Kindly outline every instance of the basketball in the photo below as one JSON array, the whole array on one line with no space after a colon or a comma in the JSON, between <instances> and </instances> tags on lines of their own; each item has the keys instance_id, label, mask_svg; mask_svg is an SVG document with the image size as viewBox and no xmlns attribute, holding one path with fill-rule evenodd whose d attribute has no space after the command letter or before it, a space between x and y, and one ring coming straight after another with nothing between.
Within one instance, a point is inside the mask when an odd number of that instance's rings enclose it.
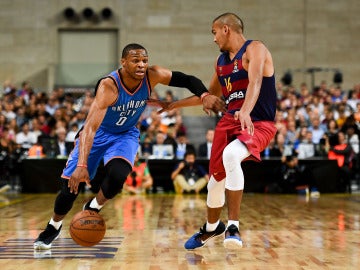
<instances>
[{"instance_id":1,"label":"basketball","mask_svg":"<svg viewBox=\"0 0 360 270\"><path fill-rule=\"evenodd\" d=\"M93 211L85 210L79 212L75 214L71 221L69 231L72 238L76 243L82 246L89 247L98 244L104 237L106 230L106 225L104 220L101 215Z\"/></svg>"}]
</instances>

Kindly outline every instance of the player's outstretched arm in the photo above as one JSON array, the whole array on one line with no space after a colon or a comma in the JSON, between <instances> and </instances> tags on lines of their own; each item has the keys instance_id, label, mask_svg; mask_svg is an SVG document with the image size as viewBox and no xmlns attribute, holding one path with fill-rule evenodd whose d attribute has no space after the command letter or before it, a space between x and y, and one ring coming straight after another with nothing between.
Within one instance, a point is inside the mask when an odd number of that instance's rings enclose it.
<instances>
[{"instance_id":1,"label":"player's outstretched arm","mask_svg":"<svg viewBox=\"0 0 360 270\"><path fill-rule=\"evenodd\" d=\"M206 110L212 110L215 112L224 111L225 107L223 101L219 98L210 94L207 89L201 81L201 80L194 76L185 74L181 72L177 71L171 71L161 67L157 66L153 66L149 68L149 74L150 82L152 87L159 83L170 86L186 88L190 90L196 97L191 97L191 98L176 105L179 107L194 106L198 105L203 104ZM197 96L200 99L196 99Z\"/></svg>"},{"instance_id":2,"label":"player's outstretched arm","mask_svg":"<svg viewBox=\"0 0 360 270\"><path fill-rule=\"evenodd\" d=\"M201 105L202 103L200 98L194 95L189 97L175 101L171 102L161 100L153 99L149 99L147 102L148 105L154 106L161 107L161 110L157 112L159 113L163 113L162 112L168 111L179 108L194 106Z\"/></svg>"}]
</instances>

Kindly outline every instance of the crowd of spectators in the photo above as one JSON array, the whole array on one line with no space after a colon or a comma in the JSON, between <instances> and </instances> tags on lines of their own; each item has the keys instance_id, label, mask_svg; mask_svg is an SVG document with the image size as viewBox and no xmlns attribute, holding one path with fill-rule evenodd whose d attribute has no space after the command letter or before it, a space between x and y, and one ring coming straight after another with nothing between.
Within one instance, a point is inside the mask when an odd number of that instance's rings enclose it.
<instances>
[{"instance_id":1,"label":"crowd of spectators","mask_svg":"<svg viewBox=\"0 0 360 270\"><path fill-rule=\"evenodd\" d=\"M79 97L65 93L62 88L58 88L48 93L34 91L28 82L23 82L21 88L17 89L9 84L5 84L3 94L0 100L0 124L1 150L9 154L13 154L17 152L27 155L32 146L38 144L42 145L44 151L43 155L54 157L58 155L68 155L69 149L63 145L64 142L72 143L76 133L85 121L86 115L94 97L91 90L87 91ZM52 145L59 141L63 144L58 145ZM59 145L60 149L56 149Z\"/></svg>"},{"instance_id":2,"label":"crowd of spectators","mask_svg":"<svg viewBox=\"0 0 360 270\"><path fill-rule=\"evenodd\" d=\"M340 176L340 185L339 190L348 188L350 192L350 183L349 179L358 179L359 159L360 111L360 84L356 84L348 91L344 91L341 86L336 84L329 86L323 81L320 86L310 90L305 83L301 84L299 91L293 86L285 87L278 83L278 108L276 116L276 124L278 131L274 139L270 144L268 149L262 154L271 157L277 157L296 156L300 159L311 158L316 158L343 159L346 154L346 163L349 167L345 177L343 172ZM348 152L346 153L337 150L342 143L348 143ZM344 136L344 140L339 139L342 133Z\"/></svg>"},{"instance_id":3,"label":"crowd of spectators","mask_svg":"<svg viewBox=\"0 0 360 270\"><path fill-rule=\"evenodd\" d=\"M5 82L1 91L0 106L0 163L1 177L0 181L3 182L3 178L10 179L14 179L19 164L24 158L31 157L66 157L70 152L73 145L75 135L84 122L89 108L94 98L91 90L87 91L82 95L77 97L73 94L67 93L62 88L58 88L48 93L34 90L29 82L23 82L19 89L14 86L9 82Z\"/></svg>"},{"instance_id":4,"label":"crowd of spectators","mask_svg":"<svg viewBox=\"0 0 360 270\"><path fill-rule=\"evenodd\" d=\"M277 134L266 150L261 154L265 157L277 157L296 156L300 159L316 157L335 158L331 154L339 143L339 132L343 132L346 142L350 145L352 154L348 155L351 165L349 174L354 173L359 166L360 106L360 84L356 84L352 89L345 91L337 84L328 86L324 80L318 87L311 89L304 83L300 85L299 89L293 86L277 85L278 95L278 105L276 117ZM0 102L0 152L3 160L7 157L23 158L29 156L52 157L60 157L68 155L76 134L83 124L90 106L94 98L92 90L88 90L80 95L73 93L65 93L64 89L57 88L47 93L33 90L29 82L23 82L20 88L15 87L10 83L5 81ZM182 159L185 152L194 151L199 156L203 156L187 138L187 130L182 120L181 110L175 109L158 115L157 108L148 106L144 112L138 124L140 131L141 157L148 158L154 156L153 145L158 144L167 144L172 145L171 158ZM152 98L162 98L168 101L176 100L172 90L167 90L164 97L160 97L155 90L152 94ZM39 152L37 146L42 146ZM204 130L204 144L206 141ZM343 154L337 151L337 155Z\"/></svg>"}]
</instances>

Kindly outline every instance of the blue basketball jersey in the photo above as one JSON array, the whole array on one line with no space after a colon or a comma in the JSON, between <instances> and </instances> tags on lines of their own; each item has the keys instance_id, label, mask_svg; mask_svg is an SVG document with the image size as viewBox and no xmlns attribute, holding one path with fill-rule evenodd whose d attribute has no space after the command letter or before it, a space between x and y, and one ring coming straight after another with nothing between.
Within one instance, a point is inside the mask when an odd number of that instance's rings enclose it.
<instances>
[{"instance_id":1,"label":"blue basketball jersey","mask_svg":"<svg viewBox=\"0 0 360 270\"><path fill-rule=\"evenodd\" d=\"M149 98L151 92L151 88L147 77L146 75L137 88L133 93L129 92L123 84L120 77L120 70L115 70L108 75L108 77L112 78L117 86L118 90L118 96L117 101L113 105L108 107L106 114L99 128L108 132L115 134L124 132L128 130L137 125L137 123L147 104L146 102Z\"/></svg>"},{"instance_id":2,"label":"blue basketball jersey","mask_svg":"<svg viewBox=\"0 0 360 270\"><path fill-rule=\"evenodd\" d=\"M115 158L121 158L133 166L135 157L139 146L139 138L140 132L136 126L139 119L146 106L146 101L150 97L151 88L147 76L142 80L136 90L132 93L128 91L121 81L119 70L115 70L107 76L113 79L118 89L118 97L116 101L113 105L108 107L107 111L103 120L95 135L91 149L89 154L87 163L90 179L94 178L99 164L102 160L105 165L111 160ZM62 175L63 178L69 179L76 168L79 156L79 139L76 139L76 143L74 148L69 157ZM101 80L96 85L96 91Z\"/></svg>"}]
</instances>

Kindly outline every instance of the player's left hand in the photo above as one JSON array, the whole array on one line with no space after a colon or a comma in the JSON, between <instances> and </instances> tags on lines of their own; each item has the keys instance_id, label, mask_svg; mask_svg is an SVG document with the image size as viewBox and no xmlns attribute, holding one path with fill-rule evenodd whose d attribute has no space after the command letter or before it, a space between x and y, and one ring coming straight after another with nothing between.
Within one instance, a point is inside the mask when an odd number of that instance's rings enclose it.
<instances>
[{"instance_id":1,"label":"player's left hand","mask_svg":"<svg viewBox=\"0 0 360 270\"><path fill-rule=\"evenodd\" d=\"M234 118L235 120L239 120L241 125L241 129L243 130L247 129L248 134L252 136L254 133L254 126L250 116L250 114L244 113L240 111L236 111L234 114Z\"/></svg>"},{"instance_id":2,"label":"player's left hand","mask_svg":"<svg viewBox=\"0 0 360 270\"><path fill-rule=\"evenodd\" d=\"M209 116L211 110L216 114L220 112L226 112L225 102L220 98L214 95L211 94L206 96L203 99L203 109Z\"/></svg>"}]
</instances>

